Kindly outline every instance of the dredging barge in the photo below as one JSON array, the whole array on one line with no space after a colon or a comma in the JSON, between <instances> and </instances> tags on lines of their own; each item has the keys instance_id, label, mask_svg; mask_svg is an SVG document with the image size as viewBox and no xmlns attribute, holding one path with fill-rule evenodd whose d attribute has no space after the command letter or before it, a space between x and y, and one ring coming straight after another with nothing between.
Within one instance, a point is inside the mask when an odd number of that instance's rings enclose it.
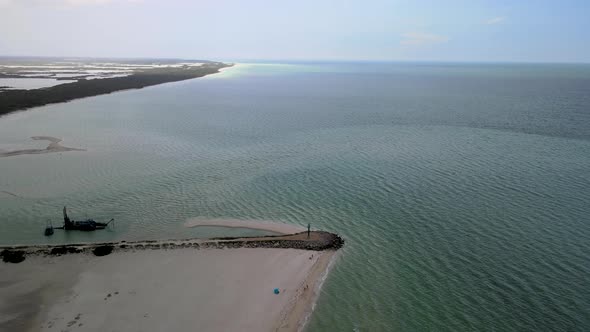
<instances>
[{"instance_id":1,"label":"dredging barge","mask_svg":"<svg viewBox=\"0 0 590 332\"><path fill-rule=\"evenodd\" d=\"M68 217L67 213L67 209L64 205L63 212L63 216L64 222L63 226L59 227L54 227L51 225L46 226L44 234L48 236L52 235L54 229L62 229L67 231L71 230L84 231L92 231L104 229L112 222L115 220L113 219L106 223L96 221L92 219L81 220L79 221L72 220Z\"/></svg>"}]
</instances>

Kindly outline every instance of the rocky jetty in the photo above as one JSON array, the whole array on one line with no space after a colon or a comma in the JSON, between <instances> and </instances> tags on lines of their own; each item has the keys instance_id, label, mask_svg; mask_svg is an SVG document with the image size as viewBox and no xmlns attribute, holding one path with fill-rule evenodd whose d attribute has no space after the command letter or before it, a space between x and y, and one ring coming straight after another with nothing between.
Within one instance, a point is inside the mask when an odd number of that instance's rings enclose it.
<instances>
[{"instance_id":1,"label":"rocky jetty","mask_svg":"<svg viewBox=\"0 0 590 332\"><path fill-rule=\"evenodd\" d=\"M0 256L5 263L19 263L25 260L27 255L57 256L69 254L90 253L96 256L105 256L117 250L127 251L132 250L188 248L201 249L261 248L275 248L320 251L340 249L344 244L344 240L336 234L323 231L313 231L309 233L305 232L287 235L277 235L254 237L226 237L206 239L163 240L137 241L128 242L124 241L117 242L56 245L7 246L0 248Z\"/></svg>"}]
</instances>

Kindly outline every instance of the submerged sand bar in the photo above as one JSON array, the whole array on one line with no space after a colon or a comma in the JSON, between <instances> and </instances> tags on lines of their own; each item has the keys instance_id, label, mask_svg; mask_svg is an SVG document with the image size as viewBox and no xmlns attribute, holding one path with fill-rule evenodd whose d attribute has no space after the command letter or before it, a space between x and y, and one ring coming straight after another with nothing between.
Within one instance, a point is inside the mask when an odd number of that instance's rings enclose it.
<instances>
[{"instance_id":1,"label":"submerged sand bar","mask_svg":"<svg viewBox=\"0 0 590 332\"><path fill-rule=\"evenodd\" d=\"M72 148L63 146L59 143L63 140L54 137L48 136L33 136L32 139L35 140L44 140L50 142L46 149L27 149L8 151L0 151L0 157L7 157L20 155L33 154L40 154L57 152L76 151L85 151L84 149Z\"/></svg>"},{"instance_id":2,"label":"submerged sand bar","mask_svg":"<svg viewBox=\"0 0 590 332\"><path fill-rule=\"evenodd\" d=\"M186 227L201 227L205 226L216 227L239 228L244 228L258 230L264 230L282 234L290 234L305 231L304 227L288 224L262 220L253 220L231 219L223 219L221 218L215 219L197 218L190 218L185 224Z\"/></svg>"},{"instance_id":3,"label":"submerged sand bar","mask_svg":"<svg viewBox=\"0 0 590 332\"><path fill-rule=\"evenodd\" d=\"M5 258L8 252L22 251L27 258L18 264L0 263L0 330L21 331L267 331L300 331L310 314L322 283L343 240L328 232L312 232L310 237L305 233L259 237L126 242L103 244L82 244L66 246L28 246L0 248ZM280 290L279 294L274 293L275 288Z\"/></svg>"}]
</instances>

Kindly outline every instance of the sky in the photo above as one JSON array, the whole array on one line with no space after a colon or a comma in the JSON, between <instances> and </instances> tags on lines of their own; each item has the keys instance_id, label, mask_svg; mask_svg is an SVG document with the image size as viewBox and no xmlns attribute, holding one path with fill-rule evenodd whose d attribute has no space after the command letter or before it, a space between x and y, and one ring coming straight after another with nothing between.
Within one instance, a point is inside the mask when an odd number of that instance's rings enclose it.
<instances>
[{"instance_id":1,"label":"sky","mask_svg":"<svg viewBox=\"0 0 590 332\"><path fill-rule=\"evenodd\" d=\"M0 0L0 55L17 56L122 57L206 59L223 61L257 59L281 60L442 61L506 62L590 62L590 0L565 0L561 1L529 0L358 0L242 0Z\"/></svg>"}]
</instances>

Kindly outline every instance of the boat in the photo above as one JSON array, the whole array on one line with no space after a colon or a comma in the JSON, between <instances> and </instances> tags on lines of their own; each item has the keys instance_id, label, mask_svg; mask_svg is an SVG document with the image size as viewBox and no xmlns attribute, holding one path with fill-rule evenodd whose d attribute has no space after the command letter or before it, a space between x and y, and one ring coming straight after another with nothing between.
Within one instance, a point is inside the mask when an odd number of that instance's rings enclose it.
<instances>
[{"instance_id":1,"label":"boat","mask_svg":"<svg viewBox=\"0 0 590 332\"><path fill-rule=\"evenodd\" d=\"M64 205L63 212L64 220L64 224L63 229L66 230L92 231L96 230L105 229L110 223L114 221L112 218L108 223L97 222L92 219L89 219L78 221L71 220L68 216L66 207Z\"/></svg>"},{"instance_id":2,"label":"boat","mask_svg":"<svg viewBox=\"0 0 590 332\"><path fill-rule=\"evenodd\" d=\"M81 220L79 221L71 220L67 214L67 209L64 205L63 212L64 223L62 227L55 227L48 225L45 230L45 235L49 236L53 234L53 229L62 229L68 231L72 230L83 231L92 231L104 229L112 222L115 220L113 219L106 223L96 221L92 219Z\"/></svg>"}]
</instances>

